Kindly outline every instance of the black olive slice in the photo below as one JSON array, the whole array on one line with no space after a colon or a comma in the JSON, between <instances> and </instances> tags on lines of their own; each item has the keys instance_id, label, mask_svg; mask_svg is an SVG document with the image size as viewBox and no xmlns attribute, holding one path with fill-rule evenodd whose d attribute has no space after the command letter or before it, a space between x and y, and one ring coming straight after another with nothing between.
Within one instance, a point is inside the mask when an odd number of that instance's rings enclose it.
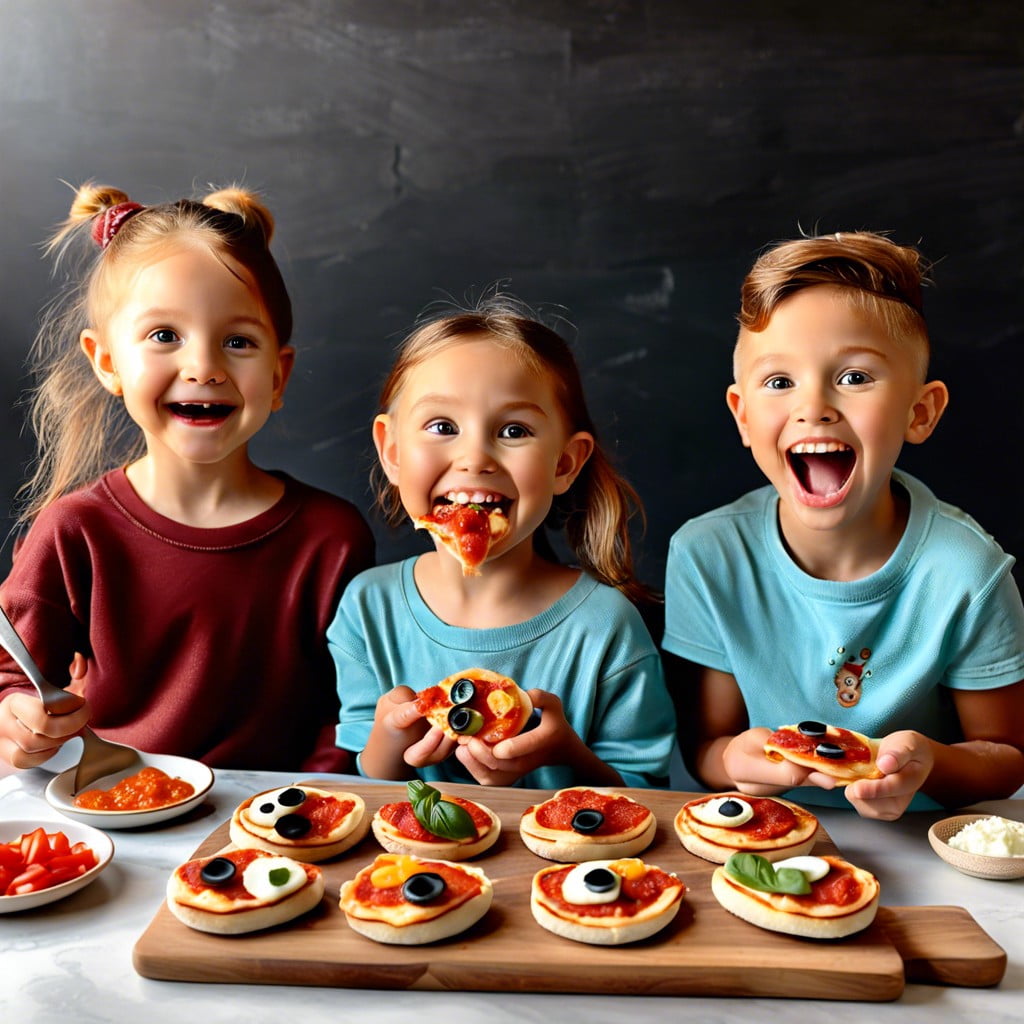
<instances>
[{"instance_id":1,"label":"black olive slice","mask_svg":"<svg viewBox=\"0 0 1024 1024\"><path fill-rule=\"evenodd\" d=\"M296 787L289 787L281 792L278 797L279 804L283 806L293 807L302 804L306 798L306 794L303 790Z\"/></svg>"},{"instance_id":2,"label":"black olive slice","mask_svg":"<svg viewBox=\"0 0 1024 1024\"><path fill-rule=\"evenodd\" d=\"M825 724L811 720L800 722L797 727L798 731L803 735L808 736L822 736L827 734L827 727Z\"/></svg>"},{"instance_id":3,"label":"black olive slice","mask_svg":"<svg viewBox=\"0 0 1024 1024\"><path fill-rule=\"evenodd\" d=\"M447 720L450 727L457 733L465 735L473 735L481 730L484 723L483 716L474 709L461 705L452 708L448 713Z\"/></svg>"},{"instance_id":4,"label":"black olive slice","mask_svg":"<svg viewBox=\"0 0 1024 1024\"><path fill-rule=\"evenodd\" d=\"M845 755L842 748L832 743L819 743L815 749L815 753L821 757L833 760L843 759Z\"/></svg>"},{"instance_id":5,"label":"black olive slice","mask_svg":"<svg viewBox=\"0 0 1024 1024\"><path fill-rule=\"evenodd\" d=\"M572 820L571 824L571 828L578 833L585 834L593 833L603 824L605 819L603 813L595 809L584 808L577 811Z\"/></svg>"},{"instance_id":6,"label":"black olive slice","mask_svg":"<svg viewBox=\"0 0 1024 1024\"><path fill-rule=\"evenodd\" d=\"M444 880L439 874L432 872L419 872L409 877L402 886L403 897L410 903L420 904L429 902L439 897L444 891L446 886Z\"/></svg>"},{"instance_id":7,"label":"black olive slice","mask_svg":"<svg viewBox=\"0 0 1024 1024\"><path fill-rule=\"evenodd\" d=\"M276 805L272 802L267 802L259 805L258 810L260 813L270 815L276 810Z\"/></svg>"},{"instance_id":8,"label":"black olive slice","mask_svg":"<svg viewBox=\"0 0 1024 1024\"><path fill-rule=\"evenodd\" d=\"M289 839L298 839L303 837L311 830L312 824L309 819L301 815L289 813L278 819L274 826L276 832L283 837Z\"/></svg>"},{"instance_id":9,"label":"black olive slice","mask_svg":"<svg viewBox=\"0 0 1024 1024\"><path fill-rule=\"evenodd\" d=\"M618 875L606 868L594 868L586 873L583 878L583 882L586 888L592 892L601 893L613 891L618 886Z\"/></svg>"},{"instance_id":10,"label":"black olive slice","mask_svg":"<svg viewBox=\"0 0 1024 1024\"><path fill-rule=\"evenodd\" d=\"M237 869L233 861L224 857L214 857L203 866L200 872L201 879L206 883L214 886L224 884L233 878Z\"/></svg>"},{"instance_id":11,"label":"black olive slice","mask_svg":"<svg viewBox=\"0 0 1024 1024\"><path fill-rule=\"evenodd\" d=\"M742 804L736 800L732 799L728 799L719 805L718 812L725 817L736 817L742 814L744 809Z\"/></svg>"},{"instance_id":12,"label":"black olive slice","mask_svg":"<svg viewBox=\"0 0 1024 1024\"><path fill-rule=\"evenodd\" d=\"M471 679L463 677L458 680L452 685L449 695L451 702L455 705L460 705L468 703L476 693L476 687Z\"/></svg>"}]
</instances>

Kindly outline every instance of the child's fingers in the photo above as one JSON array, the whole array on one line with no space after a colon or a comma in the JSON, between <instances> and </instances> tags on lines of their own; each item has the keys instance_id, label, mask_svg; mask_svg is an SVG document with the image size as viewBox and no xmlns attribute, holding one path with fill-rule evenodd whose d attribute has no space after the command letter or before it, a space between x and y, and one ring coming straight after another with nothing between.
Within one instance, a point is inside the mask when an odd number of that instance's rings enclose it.
<instances>
[{"instance_id":1,"label":"child's fingers","mask_svg":"<svg viewBox=\"0 0 1024 1024\"><path fill-rule=\"evenodd\" d=\"M404 753L403 758L406 763L414 767L422 767L426 765L438 763L446 759L450 755L456 744L442 732L432 726L424 736L407 747Z\"/></svg>"}]
</instances>

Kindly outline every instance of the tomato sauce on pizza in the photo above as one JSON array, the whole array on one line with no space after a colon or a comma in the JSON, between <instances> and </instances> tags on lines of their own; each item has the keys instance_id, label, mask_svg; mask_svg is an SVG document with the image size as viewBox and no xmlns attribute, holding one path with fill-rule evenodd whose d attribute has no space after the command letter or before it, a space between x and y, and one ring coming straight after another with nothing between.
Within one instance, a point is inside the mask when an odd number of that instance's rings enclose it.
<instances>
[{"instance_id":1,"label":"tomato sauce on pizza","mask_svg":"<svg viewBox=\"0 0 1024 1024\"><path fill-rule=\"evenodd\" d=\"M812 884L810 893L803 895L795 895L788 897L799 903L810 905L827 905L840 907L849 906L857 902L863 891L863 884L850 867L830 861L831 866L828 874L822 879Z\"/></svg>"},{"instance_id":2,"label":"tomato sauce on pizza","mask_svg":"<svg viewBox=\"0 0 1024 1024\"><path fill-rule=\"evenodd\" d=\"M384 805L378 810L381 817L405 836L411 839L424 842L448 843L452 840L432 834L416 818L411 802L404 801ZM445 796L445 800L455 803L464 808L470 815L478 836L492 824L492 820L488 813L471 801L455 796Z\"/></svg>"},{"instance_id":3,"label":"tomato sauce on pizza","mask_svg":"<svg viewBox=\"0 0 1024 1024\"><path fill-rule=\"evenodd\" d=\"M311 793L307 793L301 808L301 814L309 820L312 826L306 838L327 837L355 809L355 803L350 800L340 800Z\"/></svg>"},{"instance_id":4,"label":"tomato sauce on pizza","mask_svg":"<svg viewBox=\"0 0 1024 1024\"><path fill-rule=\"evenodd\" d=\"M560 869L546 872L541 876L539 884L545 898L555 907L575 916L606 917L631 917L655 903L667 889L680 887L679 879L656 867L650 867L638 878L623 877L618 898L607 903L580 904L567 901L562 894L566 878L577 866L569 864Z\"/></svg>"},{"instance_id":5,"label":"tomato sauce on pizza","mask_svg":"<svg viewBox=\"0 0 1024 1024\"><path fill-rule=\"evenodd\" d=\"M589 790L572 789L564 793L556 799L527 810L535 810L538 825L555 830L572 830L572 822L577 812L583 809L600 811L604 820L591 834L596 836L620 834L639 827L651 814L650 810L637 802L615 794L604 794Z\"/></svg>"},{"instance_id":6,"label":"tomato sauce on pizza","mask_svg":"<svg viewBox=\"0 0 1024 1024\"><path fill-rule=\"evenodd\" d=\"M482 891L482 885L479 878L448 863L435 861L421 861L419 866L424 870L440 875L446 884L442 902L446 907L467 901ZM402 884L385 887L373 885L371 871L360 872L353 894L356 901L368 906L397 906L408 902L404 894Z\"/></svg>"},{"instance_id":7,"label":"tomato sauce on pizza","mask_svg":"<svg viewBox=\"0 0 1024 1024\"><path fill-rule=\"evenodd\" d=\"M869 762L872 756L870 748L855 734L840 727L833 727L833 731L826 736L818 735L807 735L796 730L786 729L776 731L769 738L768 742L777 747L814 758L818 744L824 741L840 747L843 753L843 759L849 762Z\"/></svg>"},{"instance_id":8,"label":"tomato sauce on pizza","mask_svg":"<svg viewBox=\"0 0 1024 1024\"><path fill-rule=\"evenodd\" d=\"M730 831L760 840L773 839L789 834L798 824L798 819L790 807L774 799L744 796L745 803L749 803L753 811L753 817L745 823L729 827ZM711 796L709 800L716 799Z\"/></svg>"}]
</instances>

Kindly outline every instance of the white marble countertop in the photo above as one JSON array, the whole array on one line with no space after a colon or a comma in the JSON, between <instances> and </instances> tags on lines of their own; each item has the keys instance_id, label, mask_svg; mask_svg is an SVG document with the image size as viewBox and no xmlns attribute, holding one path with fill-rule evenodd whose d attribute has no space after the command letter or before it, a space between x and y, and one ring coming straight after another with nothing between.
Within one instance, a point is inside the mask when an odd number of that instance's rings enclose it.
<instances>
[{"instance_id":1,"label":"white marble countertop","mask_svg":"<svg viewBox=\"0 0 1024 1024\"><path fill-rule=\"evenodd\" d=\"M772 999L392 991L166 982L139 977L132 966L132 949L159 907L168 875L250 794L295 780L291 775L219 770L204 814L147 830L110 832L115 844L114 860L97 881L67 899L25 913L0 915L0 1021L33 1024L206 1024L339 1022L476 1024L554 1020L642 1024L685 1014L694 1020L724 1022L813 1020L823 1015L832 1024L864 1020L922 1021L955 1015L992 1024L1021 1020L1024 1009L1024 881L998 882L964 877L936 857L927 841L927 828L943 814L914 814L894 823L865 821L850 811L818 810L820 820L845 856L879 876L886 906L942 904L964 906L1009 956L1003 983L989 990L908 984L900 999L891 1003L817 1002ZM0 820L58 818L42 796L52 771L35 769L0 777ZM1024 821L1024 799L979 804L972 808Z\"/></svg>"}]
</instances>

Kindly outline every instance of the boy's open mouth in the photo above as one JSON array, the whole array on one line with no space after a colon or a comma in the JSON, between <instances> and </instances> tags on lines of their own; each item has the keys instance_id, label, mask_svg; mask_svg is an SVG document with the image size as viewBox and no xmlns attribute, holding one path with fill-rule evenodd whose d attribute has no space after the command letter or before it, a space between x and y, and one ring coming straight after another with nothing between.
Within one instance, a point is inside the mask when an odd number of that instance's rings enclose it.
<instances>
[{"instance_id":1,"label":"boy's open mouth","mask_svg":"<svg viewBox=\"0 0 1024 1024\"><path fill-rule=\"evenodd\" d=\"M167 405L172 414L180 418L196 422L219 422L225 419L234 412L235 407L227 404L208 402L174 402Z\"/></svg>"},{"instance_id":2,"label":"boy's open mouth","mask_svg":"<svg viewBox=\"0 0 1024 1024\"><path fill-rule=\"evenodd\" d=\"M787 453L788 462L799 485L805 494L821 501L839 496L849 480L856 461L856 456L852 448L839 441L821 442L800 442L792 446Z\"/></svg>"}]
</instances>

